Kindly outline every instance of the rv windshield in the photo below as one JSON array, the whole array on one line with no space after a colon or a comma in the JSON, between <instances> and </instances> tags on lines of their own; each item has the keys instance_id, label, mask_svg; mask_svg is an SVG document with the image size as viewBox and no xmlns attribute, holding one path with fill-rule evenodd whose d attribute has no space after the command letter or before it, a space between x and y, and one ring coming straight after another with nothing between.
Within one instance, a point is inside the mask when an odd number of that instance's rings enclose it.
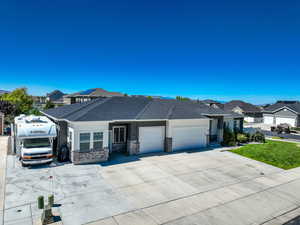
<instances>
[{"instance_id":1,"label":"rv windshield","mask_svg":"<svg viewBox=\"0 0 300 225\"><path fill-rule=\"evenodd\" d=\"M48 138L35 138L33 139L24 139L24 147L27 148L31 148L46 147L50 147L50 142Z\"/></svg>"}]
</instances>

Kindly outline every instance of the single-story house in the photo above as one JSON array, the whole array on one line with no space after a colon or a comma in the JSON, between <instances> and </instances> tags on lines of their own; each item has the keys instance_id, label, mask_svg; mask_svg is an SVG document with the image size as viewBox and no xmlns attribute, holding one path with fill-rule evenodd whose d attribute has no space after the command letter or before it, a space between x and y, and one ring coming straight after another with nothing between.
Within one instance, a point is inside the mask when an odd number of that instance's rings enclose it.
<instances>
[{"instance_id":1,"label":"single-story house","mask_svg":"<svg viewBox=\"0 0 300 225\"><path fill-rule=\"evenodd\" d=\"M33 106L38 109L40 109L40 110L44 108L46 104L46 96L31 96L33 101Z\"/></svg>"},{"instance_id":2,"label":"single-story house","mask_svg":"<svg viewBox=\"0 0 300 225\"><path fill-rule=\"evenodd\" d=\"M83 102L90 101L97 98L103 98L120 96L124 96L125 95L119 92L112 92L105 90L101 88L92 88L90 89L89 89L66 95L63 96L63 100L64 104L70 104L79 103Z\"/></svg>"},{"instance_id":3,"label":"single-story house","mask_svg":"<svg viewBox=\"0 0 300 225\"><path fill-rule=\"evenodd\" d=\"M234 100L224 104L224 110L226 111L230 111L243 115L246 122L253 123L262 123L263 121L263 114L261 108L258 107L252 104L244 102L245 101L236 100Z\"/></svg>"},{"instance_id":4,"label":"single-story house","mask_svg":"<svg viewBox=\"0 0 300 225\"><path fill-rule=\"evenodd\" d=\"M214 100L208 99L204 100L201 101L201 102L207 105L212 107L217 108L223 109L224 105L223 107L223 104Z\"/></svg>"},{"instance_id":5,"label":"single-story house","mask_svg":"<svg viewBox=\"0 0 300 225\"><path fill-rule=\"evenodd\" d=\"M130 155L154 152L172 152L181 150L196 149L206 147L211 144L221 143L223 139L223 131L224 123L229 123L237 129L243 130L243 118L241 115L235 116L222 110L213 108L201 103L190 101L169 100L134 97L112 97L110 98L100 98L87 102L68 105L44 111L42 113L57 123L59 128L58 148L66 143L69 147L71 161L75 164L106 161L112 152L122 152Z\"/></svg>"},{"instance_id":6,"label":"single-story house","mask_svg":"<svg viewBox=\"0 0 300 225\"><path fill-rule=\"evenodd\" d=\"M63 98L66 94L62 92L59 90L55 90L51 92L46 94L46 100L49 101L50 101L57 106L60 106L64 104L64 100Z\"/></svg>"},{"instance_id":7,"label":"single-story house","mask_svg":"<svg viewBox=\"0 0 300 225\"><path fill-rule=\"evenodd\" d=\"M269 106L264 109L263 114L264 123L267 124L273 125L277 125L285 123L288 124L293 127L300 127L300 102L298 101L277 101L276 103Z\"/></svg>"}]
</instances>

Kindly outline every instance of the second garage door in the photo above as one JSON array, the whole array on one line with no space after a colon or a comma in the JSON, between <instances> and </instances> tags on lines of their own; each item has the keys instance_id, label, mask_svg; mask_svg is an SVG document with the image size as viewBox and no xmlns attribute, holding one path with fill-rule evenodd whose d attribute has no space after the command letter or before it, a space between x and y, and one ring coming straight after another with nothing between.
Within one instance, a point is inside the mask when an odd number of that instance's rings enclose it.
<instances>
[{"instance_id":1,"label":"second garage door","mask_svg":"<svg viewBox=\"0 0 300 225\"><path fill-rule=\"evenodd\" d=\"M159 152L164 151L164 149L165 129L165 127L163 126L155 126L153 127L140 127L139 130L140 154L141 153Z\"/></svg>"},{"instance_id":2,"label":"second garage door","mask_svg":"<svg viewBox=\"0 0 300 225\"><path fill-rule=\"evenodd\" d=\"M296 123L296 120L294 118L290 118L276 117L276 125L283 124L285 123L290 125L294 127Z\"/></svg>"},{"instance_id":3,"label":"second garage door","mask_svg":"<svg viewBox=\"0 0 300 225\"><path fill-rule=\"evenodd\" d=\"M173 147L173 151L185 150L189 150L194 149L206 147L207 140L206 135L206 131L207 129L203 127L176 127L178 128L173 128L172 133L173 142L172 143Z\"/></svg>"}]
</instances>

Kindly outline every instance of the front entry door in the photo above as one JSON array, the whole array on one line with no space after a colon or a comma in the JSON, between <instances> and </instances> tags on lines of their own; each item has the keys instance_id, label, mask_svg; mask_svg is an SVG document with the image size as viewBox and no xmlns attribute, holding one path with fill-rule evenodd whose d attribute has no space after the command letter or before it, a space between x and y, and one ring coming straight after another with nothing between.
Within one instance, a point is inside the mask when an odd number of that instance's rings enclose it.
<instances>
[{"instance_id":1,"label":"front entry door","mask_svg":"<svg viewBox=\"0 0 300 225\"><path fill-rule=\"evenodd\" d=\"M113 129L113 133L112 131L113 136L112 141L113 139L113 151L121 152L125 152L126 150L126 126L114 126Z\"/></svg>"}]
</instances>

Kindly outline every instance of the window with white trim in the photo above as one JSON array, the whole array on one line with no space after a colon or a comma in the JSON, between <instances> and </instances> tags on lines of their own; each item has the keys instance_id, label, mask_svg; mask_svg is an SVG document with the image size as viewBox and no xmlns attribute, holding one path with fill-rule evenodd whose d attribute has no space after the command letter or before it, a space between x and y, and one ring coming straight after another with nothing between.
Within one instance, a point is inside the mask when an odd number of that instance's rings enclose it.
<instances>
[{"instance_id":1,"label":"window with white trim","mask_svg":"<svg viewBox=\"0 0 300 225\"><path fill-rule=\"evenodd\" d=\"M90 133L80 133L80 150L89 150L90 148Z\"/></svg>"},{"instance_id":2,"label":"window with white trim","mask_svg":"<svg viewBox=\"0 0 300 225\"><path fill-rule=\"evenodd\" d=\"M103 132L94 132L93 135L93 148L96 149L102 149L103 147Z\"/></svg>"},{"instance_id":3,"label":"window with white trim","mask_svg":"<svg viewBox=\"0 0 300 225\"><path fill-rule=\"evenodd\" d=\"M126 127L124 126L116 126L118 127L113 127L113 137L114 143L125 143L126 141Z\"/></svg>"}]
</instances>

